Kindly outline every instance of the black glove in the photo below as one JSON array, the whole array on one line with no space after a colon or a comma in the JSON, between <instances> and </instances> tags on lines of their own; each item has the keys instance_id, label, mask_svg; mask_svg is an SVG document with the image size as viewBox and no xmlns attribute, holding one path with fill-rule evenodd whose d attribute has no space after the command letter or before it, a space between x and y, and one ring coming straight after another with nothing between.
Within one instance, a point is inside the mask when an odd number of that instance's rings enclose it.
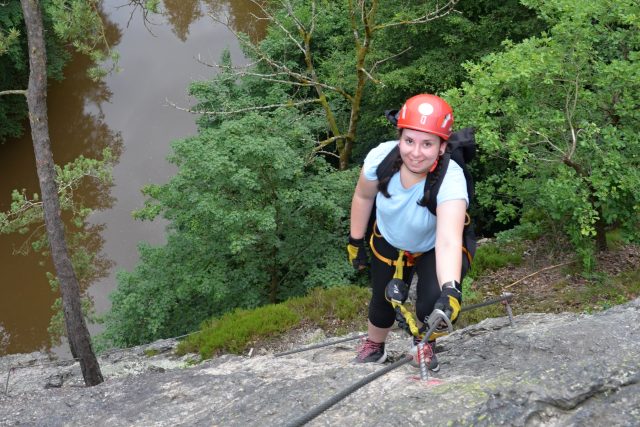
<instances>
[{"instance_id":1,"label":"black glove","mask_svg":"<svg viewBox=\"0 0 640 427\"><path fill-rule=\"evenodd\" d=\"M403 305L408 298L409 294L409 287L402 279L393 278L387 285L385 289L385 296L386 300L390 302L393 301Z\"/></svg>"},{"instance_id":2,"label":"black glove","mask_svg":"<svg viewBox=\"0 0 640 427\"><path fill-rule=\"evenodd\" d=\"M362 270L368 267L368 261L366 252L364 246L364 238L355 239L349 236L349 241L347 246L348 258L351 265L357 270Z\"/></svg>"},{"instance_id":3,"label":"black glove","mask_svg":"<svg viewBox=\"0 0 640 427\"><path fill-rule=\"evenodd\" d=\"M461 293L457 288L458 282L453 281L442 284L442 292L433 309L438 309L444 312L453 323L456 320L460 312L461 306L460 304L461 300Z\"/></svg>"}]
</instances>

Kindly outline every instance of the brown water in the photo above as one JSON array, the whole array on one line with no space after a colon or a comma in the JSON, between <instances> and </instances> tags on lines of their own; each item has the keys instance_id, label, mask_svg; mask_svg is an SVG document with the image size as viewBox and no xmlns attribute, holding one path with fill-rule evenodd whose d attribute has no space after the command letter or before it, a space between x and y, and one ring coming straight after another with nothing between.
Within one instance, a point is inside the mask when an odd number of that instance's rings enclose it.
<instances>
[{"instance_id":1,"label":"brown water","mask_svg":"<svg viewBox=\"0 0 640 427\"><path fill-rule=\"evenodd\" d=\"M94 299L96 311L101 314L110 307L108 296L116 287L115 274L118 270L131 270L138 260L136 245L142 240L157 245L164 243L164 221L141 222L131 219L131 211L142 206L143 200L140 190L145 184L166 182L176 169L165 161L172 141L196 133L195 116L167 106L166 99L187 107L194 102L186 94L189 82L210 78L216 72L194 60L199 55L209 62L216 62L225 48L230 50L234 63L239 64L245 62L233 33L210 18L209 12L227 18L236 31L261 31L250 16L258 10L247 0L164 0L162 15L150 16L146 26L139 10L135 11L122 0L104 0L108 40L120 54L121 73L110 75L99 84L85 77L89 64L86 58L76 55L65 71L65 81L51 83L48 95L50 129L54 158L57 164L67 163L81 154L87 157L98 157L104 147L111 147L119 158L114 170L114 186L109 189L85 188L82 195L96 211L90 218L90 225L96 228L92 246L101 252L105 262L103 276L89 284L88 292ZM47 328L56 296L50 289L44 272L53 271L51 262L38 254L14 255L13 251L25 243L25 235L0 236L0 353L14 353L48 349L61 356L69 355L65 345L51 348ZM0 211L9 209L11 189L25 189L29 195L39 191L29 130L23 138L0 145ZM99 332L99 326L90 325L91 333Z\"/></svg>"}]
</instances>

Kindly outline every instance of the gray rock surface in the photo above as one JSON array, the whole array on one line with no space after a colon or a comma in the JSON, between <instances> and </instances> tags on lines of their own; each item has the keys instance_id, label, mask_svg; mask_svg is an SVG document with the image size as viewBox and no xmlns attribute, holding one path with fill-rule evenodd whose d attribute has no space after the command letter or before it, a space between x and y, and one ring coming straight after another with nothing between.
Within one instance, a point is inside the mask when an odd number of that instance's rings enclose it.
<instances>
[{"instance_id":1,"label":"gray rock surface","mask_svg":"<svg viewBox=\"0 0 640 427\"><path fill-rule=\"evenodd\" d=\"M414 379L420 374L411 365L403 365L356 391L309 422L309 426L456 425L493 426L640 426L640 303L639 299L594 315L562 314L528 314L515 317L515 327L509 327L507 318L489 319L438 340L438 355L442 369L427 383ZM339 392L379 369L380 365L356 365L351 363L354 353L355 341L275 358L271 353L249 357L227 355L192 366L189 357L178 358L173 355L174 341L169 340L113 354L100 359L106 382L93 388L83 387L78 364L47 364L37 355L14 355L0 359L0 425L45 426L175 426L257 426L288 425ZM397 361L408 348L409 338L394 332L388 342L391 358Z\"/></svg>"}]
</instances>

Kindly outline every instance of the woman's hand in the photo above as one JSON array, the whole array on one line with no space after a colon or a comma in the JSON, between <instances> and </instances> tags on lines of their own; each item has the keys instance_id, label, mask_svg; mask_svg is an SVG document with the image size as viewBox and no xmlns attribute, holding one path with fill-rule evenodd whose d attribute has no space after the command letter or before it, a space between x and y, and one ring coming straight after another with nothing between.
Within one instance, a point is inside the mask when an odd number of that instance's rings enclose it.
<instances>
[{"instance_id":1,"label":"woman's hand","mask_svg":"<svg viewBox=\"0 0 640 427\"><path fill-rule=\"evenodd\" d=\"M444 312L451 321L455 322L460 312L461 293L456 286L460 286L454 281L442 284L442 292L433 309L438 309Z\"/></svg>"},{"instance_id":2,"label":"woman's hand","mask_svg":"<svg viewBox=\"0 0 640 427\"><path fill-rule=\"evenodd\" d=\"M349 241L347 246L348 258L351 265L357 270L362 270L368 267L368 259L365 251L364 244L364 238L359 239L355 239L349 236Z\"/></svg>"}]
</instances>

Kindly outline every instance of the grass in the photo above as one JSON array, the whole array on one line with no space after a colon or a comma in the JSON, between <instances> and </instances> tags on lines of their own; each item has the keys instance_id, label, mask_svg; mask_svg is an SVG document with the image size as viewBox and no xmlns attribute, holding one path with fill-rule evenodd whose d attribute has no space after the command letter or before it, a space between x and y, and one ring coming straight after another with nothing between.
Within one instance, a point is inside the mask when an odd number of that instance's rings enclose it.
<instances>
[{"instance_id":1,"label":"grass","mask_svg":"<svg viewBox=\"0 0 640 427\"><path fill-rule=\"evenodd\" d=\"M143 351L144 355L148 357L152 357L157 355L160 353L158 349L147 349Z\"/></svg>"},{"instance_id":2,"label":"grass","mask_svg":"<svg viewBox=\"0 0 640 427\"><path fill-rule=\"evenodd\" d=\"M223 353L243 354L253 342L279 336L290 330L303 325L313 325L340 334L348 331L350 325L366 319L366 309L370 295L369 289L353 286L338 286L325 289L318 288L311 291L307 296L294 298L278 304L269 305L250 310L239 309L204 323L198 333L190 336L178 346L177 354L198 353L204 359Z\"/></svg>"},{"instance_id":3,"label":"grass","mask_svg":"<svg viewBox=\"0 0 640 427\"><path fill-rule=\"evenodd\" d=\"M522 249L520 244L512 244L499 246L494 243L488 243L477 248L475 256L473 260L472 268L468 275L471 278L476 278L487 273L509 265L516 266L521 264L523 260L522 255Z\"/></svg>"},{"instance_id":4,"label":"grass","mask_svg":"<svg viewBox=\"0 0 640 427\"><path fill-rule=\"evenodd\" d=\"M587 282L583 286L577 287L564 287L560 292L562 302L567 306L572 307L578 311L592 312L604 310L631 300L640 296L640 269L633 271L624 272L616 276L609 276L601 275Z\"/></svg>"},{"instance_id":5,"label":"grass","mask_svg":"<svg viewBox=\"0 0 640 427\"><path fill-rule=\"evenodd\" d=\"M478 247L473 262L472 269L463 281L463 306L478 303L483 301L487 298L482 291L473 287L474 279L507 266L519 266L523 261L521 244L504 244L500 246L494 243L489 243ZM505 310L503 304L496 304L469 311L461 314L456 324L456 328L463 328L469 325L477 323L486 318L505 316Z\"/></svg>"}]
</instances>

